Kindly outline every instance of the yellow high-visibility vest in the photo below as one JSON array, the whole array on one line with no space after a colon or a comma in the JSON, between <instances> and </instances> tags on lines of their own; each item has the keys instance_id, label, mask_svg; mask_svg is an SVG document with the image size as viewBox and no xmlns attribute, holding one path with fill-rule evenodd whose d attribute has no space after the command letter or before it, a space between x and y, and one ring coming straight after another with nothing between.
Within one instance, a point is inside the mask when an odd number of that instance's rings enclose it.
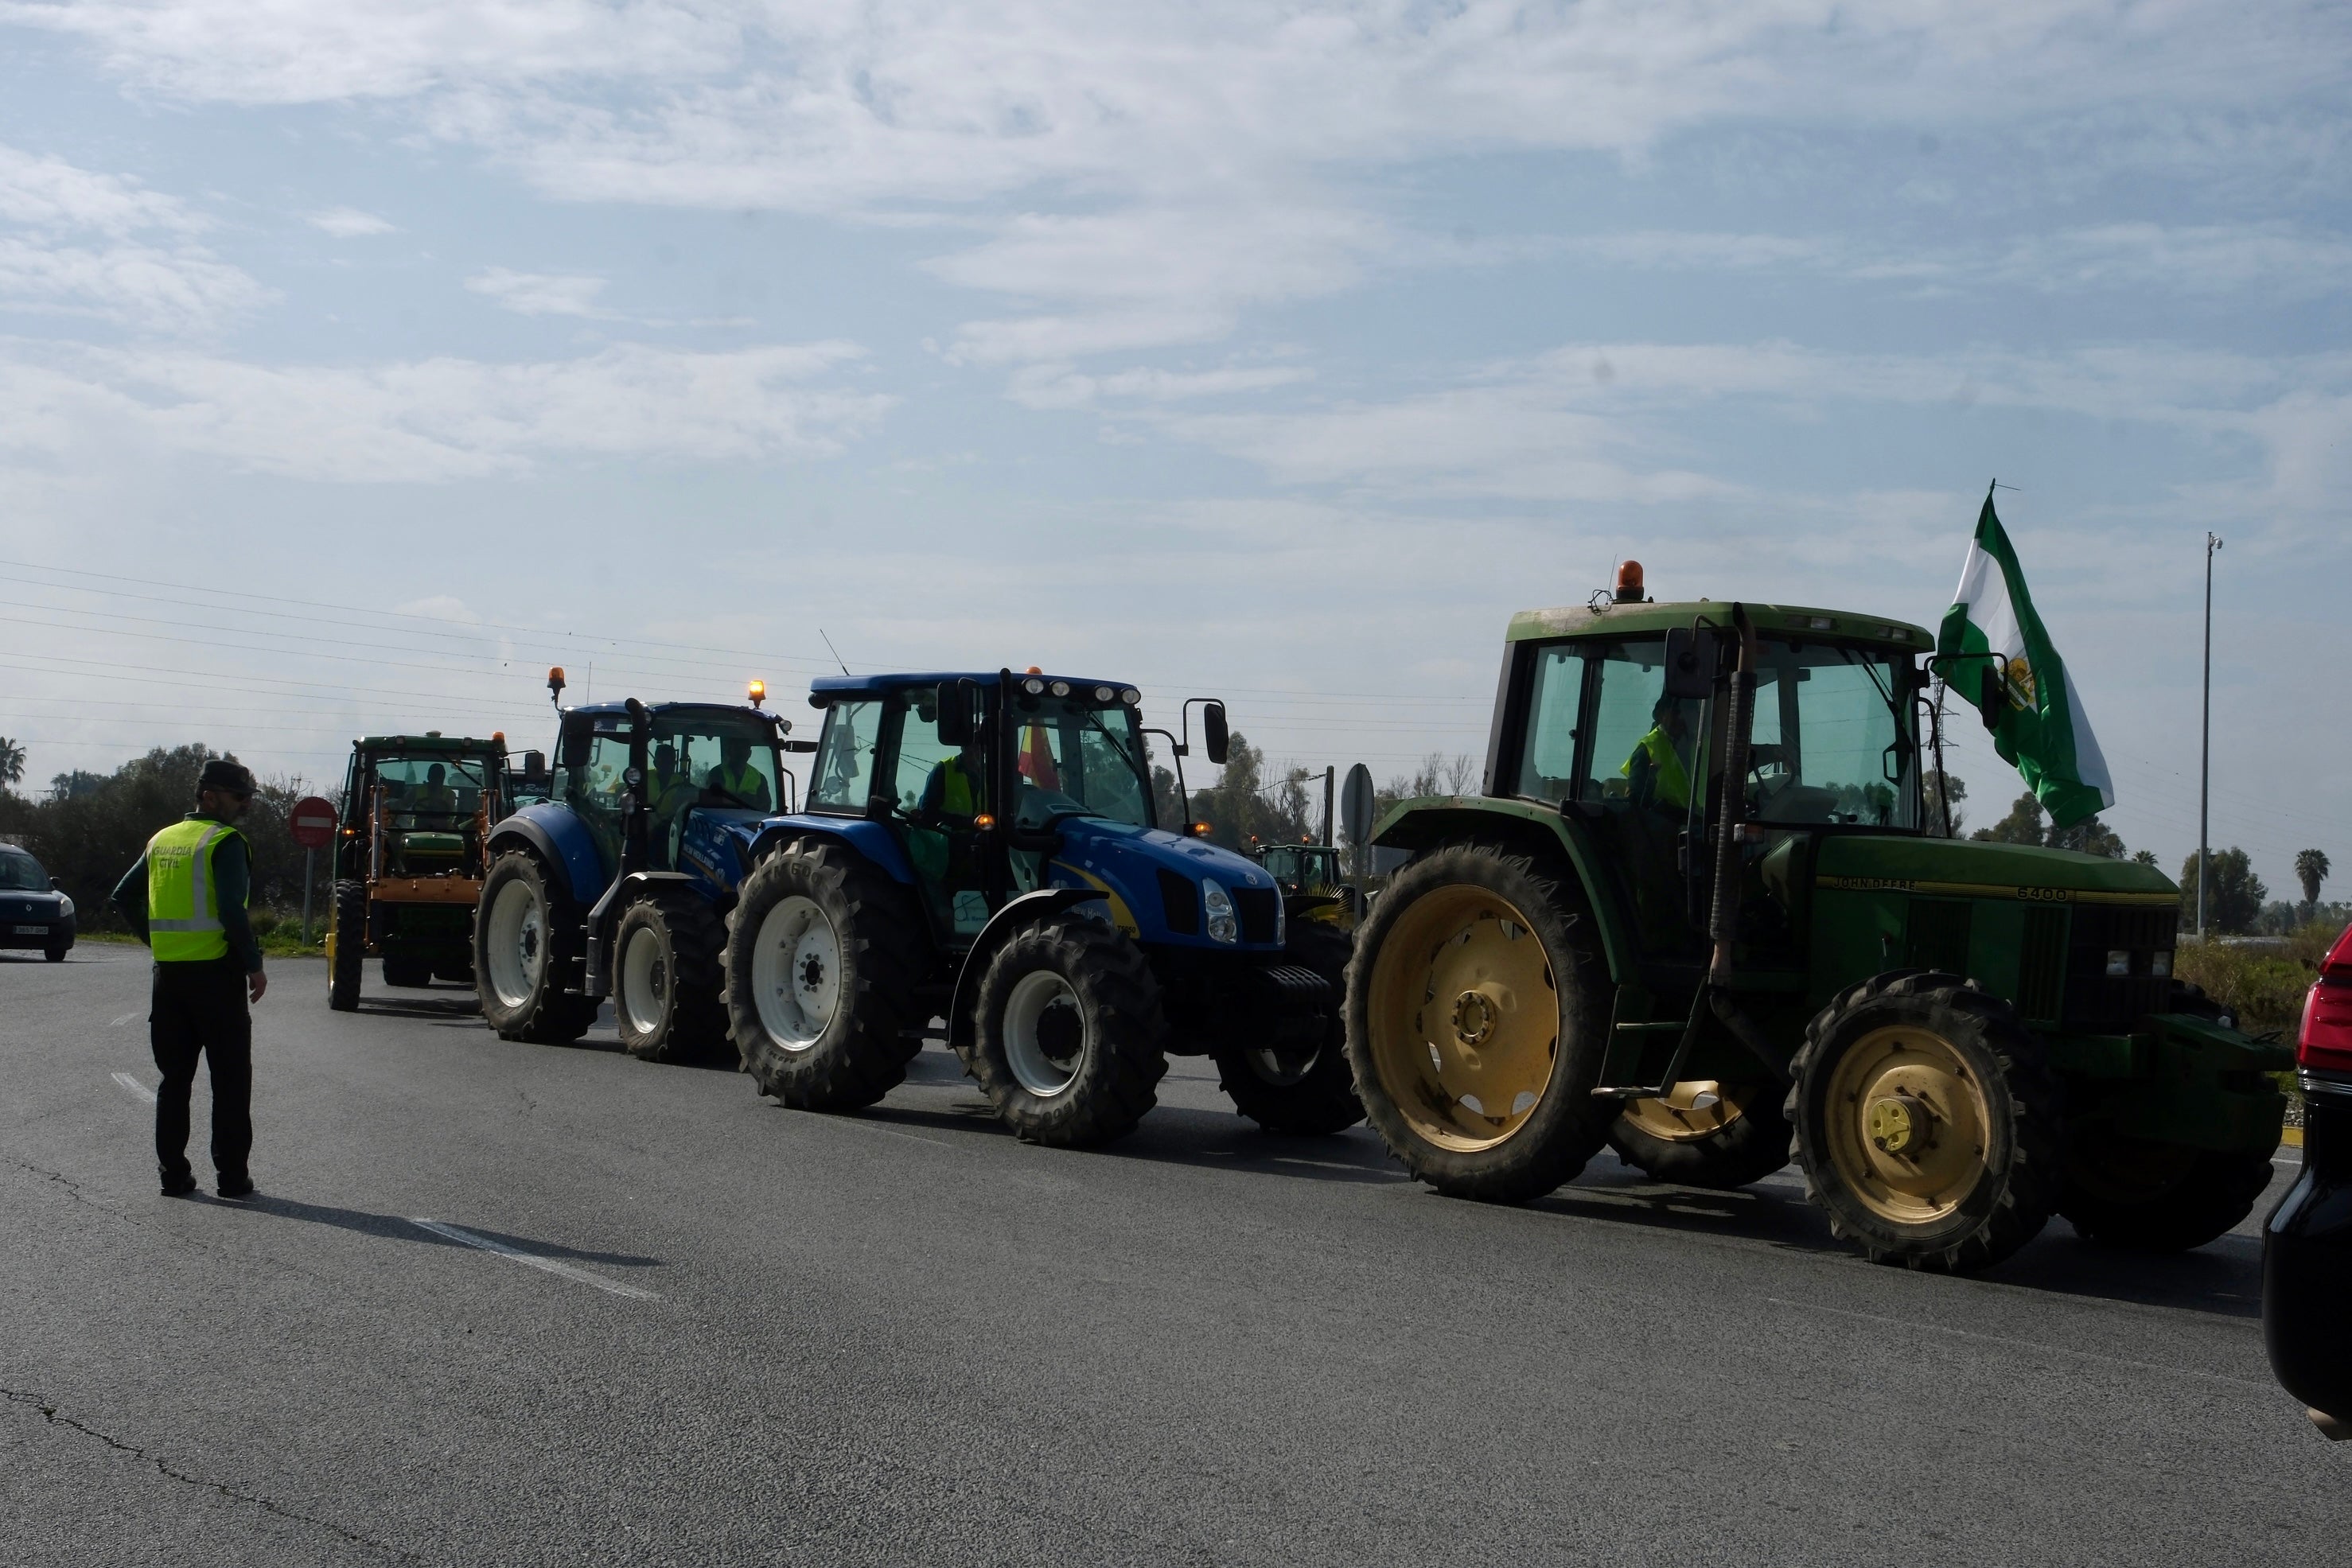
<instances>
[{"instance_id":1,"label":"yellow high-visibility vest","mask_svg":"<svg viewBox=\"0 0 2352 1568\"><path fill-rule=\"evenodd\" d=\"M229 949L219 910L211 862L222 842L238 834L229 824L193 818L173 824L155 834L148 844L148 925L151 949L157 962L203 962L226 956Z\"/></svg>"},{"instance_id":2,"label":"yellow high-visibility vest","mask_svg":"<svg viewBox=\"0 0 2352 1568\"><path fill-rule=\"evenodd\" d=\"M1635 759L1646 752L1656 771L1655 798L1661 804L1675 808L1686 808L1689 801L1690 786L1686 769L1670 737L1660 727L1653 727L1637 744L1635 754L1628 758L1621 771L1630 779Z\"/></svg>"}]
</instances>

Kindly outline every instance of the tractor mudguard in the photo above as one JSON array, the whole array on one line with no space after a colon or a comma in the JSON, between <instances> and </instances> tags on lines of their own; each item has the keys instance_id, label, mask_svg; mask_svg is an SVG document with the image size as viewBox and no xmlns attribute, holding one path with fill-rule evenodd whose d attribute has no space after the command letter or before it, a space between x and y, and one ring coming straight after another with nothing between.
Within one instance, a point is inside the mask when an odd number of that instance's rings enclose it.
<instances>
[{"instance_id":1,"label":"tractor mudguard","mask_svg":"<svg viewBox=\"0 0 2352 1568\"><path fill-rule=\"evenodd\" d=\"M1413 851L1477 838L1546 839L1564 854L1580 882L1599 932L1611 981L1621 985L1639 977L1635 943L1598 871L1599 861L1585 826L1555 808L1526 800L1472 796L1422 797L1398 803L1375 824L1370 841L1378 847Z\"/></svg>"},{"instance_id":2,"label":"tractor mudguard","mask_svg":"<svg viewBox=\"0 0 2352 1568\"><path fill-rule=\"evenodd\" d=\"M607 878L591 834L572 810L553 802L539 802L525 807L493 826L487 852L490 856L524 843L536 850L548 866L562 868L571 897L583 905L593 903L605 889Z\"/></svg>"},{"instance_id":3,"label":"tractor mudguard","mask_svg":"<svg viewBox=\"0 0 2352 1568\"><path fill-rule=\"evenodd\" d=\"M960 1051L971 1045L974 1032L970 1012L988 962L1018 929L1079 904L1108 899L1104 892L1092 888L1053 887L1036 890L1010 900L990 918L960 964L948 1018L950 1044Z\"/></svg>"},{"instance_id":4,"label":"tractor mudguard","mask_svg":"<svg viewBox=\"0 0 2352 1568\"><path fill-rule=\"evenodd\" d=\"M896 838L879 822L859 818L810 814L797 814L764 819L744 862L749 866L761 861L782 841L806 838L826 838L845 844L901 884L912 885L916 881L912 867Z\"/></svg>"}]
</instances>

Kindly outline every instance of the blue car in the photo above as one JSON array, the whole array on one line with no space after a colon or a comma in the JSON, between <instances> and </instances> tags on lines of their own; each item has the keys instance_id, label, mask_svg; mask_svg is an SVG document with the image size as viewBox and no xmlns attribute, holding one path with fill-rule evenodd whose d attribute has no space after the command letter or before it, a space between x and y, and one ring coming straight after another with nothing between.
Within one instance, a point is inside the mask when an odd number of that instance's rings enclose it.
<instances>
[{"instance_id":1,"label":"blue car","mask_svg":"<svg viewBox=\"0 0 2352 1568\"><path fill-rule=\"evenodd\" d=\"M15 845L0 845L0 948L40 949L49 962L61 962L75 943L77 932L75 905L31 853Z\"/></svg>"}]
</instances>

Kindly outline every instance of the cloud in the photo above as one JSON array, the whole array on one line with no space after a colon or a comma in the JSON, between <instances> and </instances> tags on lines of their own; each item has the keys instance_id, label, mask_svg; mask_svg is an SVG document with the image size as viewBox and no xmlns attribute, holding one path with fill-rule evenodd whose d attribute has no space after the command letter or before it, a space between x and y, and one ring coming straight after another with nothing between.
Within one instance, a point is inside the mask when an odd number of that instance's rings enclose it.
<instances>
[{"instance_id":1,"label":"cloud","mask_svg":"<svg viewBox=\"0 0 2352 1568\"><path fill-rule=\"evenodd\" d=\"M364 237L397 232L395 225L381 216L349 207L338 207L312 214L307 221L315 227L337 238Z\"/></svg>"},{"instance_id":2,"label":"cloud","mask_svg":"<svg viewBox=\"0 0 2352 1568\"><path fill-rule=\"evenodd\" d=\"M2338 141L2352 11L2318 2L2270 7L2257 28L2228 0L2120 7L2111 0L1925 0L1897 7L1853 7L1834 0L1595 0L1571 5L1494 0L1437 7L1368 0L1306 7L1224 0L1183 6L1106 6L1090 0L1036 0L1014 8L950 0L719 2L427 0L398 8L91 0L72 6L0 0L0 19L80 37L120 75L167 98L239 104L368 101L435 139L474 148L559 199L773 209L883 221L973 210L992 235L931 264L941 278L1015 302L963 326L952 352L972 362L1049 362L1224 337L1252 308L1346 289L1400 246L1367 203L1360 173L1402 162L1516 150L1643 157L1671 137L1707 126L1944 130L2021 138L2095 124L2101 147L2189 146L2216 186ZM1806 242L1717 236L1717 267L1807 264ZM2018 262L2053 278L2104 267L2095 237ZM2227 271L2226 246L2198 249L2198 264ZM2040 158L2055 180L2074 160ZM1617 249L1638 266L1638 235Z\"/></svg>"},{"instance_id":3,"label":"cloud","mask_svg":"<svg viewBox=\"0 0 2352 1568\"><path fill-rule=\"evenodd\" d=\"M527 316L564 316L613 319L613 314L593 303L606 284L604 278L587 276L529 274L494 267L465 281L467 289L488 297L505 308Z\"/></svg>"},{"instance_id":4,"label":"cloud","mask_svg":"<svg viewBox=\"0 0 2352 1568\"><path fill-rule=\"evenodd\" d=\"M501 365L449 357L372 367L269 366L185 352L115 350L60 351L20 340L0 340L0 443L33 457L65 461L110 434L163 450L217 459L237 469L304 480L358 483L425 483L529 474L546 458L764 464L827 457L875 427L894 399L822 383L827 375L863 357L857 346L838 341L698 354L625 345L570 361Z\"/></svg>"},{"instance_id":5,"label":"cloud","mask_svg":"<svg viewBox=\"0 0 2352 1568\"><path fill-rule=\"evenodd\" d=\"M1103 400L1135 400L1154 403L1226 396L1266 390L1314 379L1312 371L1296 366L1236 367L1203 371L1174 371L1144 367L1102 375L1080 374L1068 363L1025 366L1013 376L1008 396L1031 408L1056 409L1091 406Z\"/></svg>"},{"instance_id":6,"label":"cloud","mask_svg":"<svg viewBox=\"0 0 2352 1568\"><path fill-rule=\"evenodd\" d=\"M189 238L207 222L177 198L148 190L137 182L0 145L0 308L98 318L142 330L175 334L209 334L247 315L270 297L269 290Z\"/></svg>"}]
</instances>

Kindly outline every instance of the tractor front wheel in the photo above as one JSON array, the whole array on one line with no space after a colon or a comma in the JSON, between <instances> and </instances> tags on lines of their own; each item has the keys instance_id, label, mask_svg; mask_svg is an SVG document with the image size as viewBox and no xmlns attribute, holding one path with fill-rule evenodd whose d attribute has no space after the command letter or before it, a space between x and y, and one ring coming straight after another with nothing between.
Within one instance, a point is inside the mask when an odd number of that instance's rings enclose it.
<instances>
[{"instance_id":1,"label":"tractor front wheel","mask_svg":"<svg viewBox=\"0 0 2352 1568\"><path fill-rule=\"evenodd\" d=\"M1828 1211L1833 1234L1878 1261L1954 1273L1979 1270L2012 1254L2042 1229L2058 1197L2065 1153L2058 1091L2040 1044L2008 1003L1950 974L1896 970L1849 988L1817 1015L1792 1065L1795 1082L1786 1102L1811 1198Z\"/></svg>"},{"instance_id":2,"label":"tractor front wheel","mask_svg":"<svg viewBox=\"0 0 2352 1568\"><path fill-rule=\"evenodd\" d=\"M2273 1176L2268 1154L2213 1152L2125 1137L2098 1128L2078 1132L2069 1151L2067 1184L2057 1208L2083 1239L2130 1250L2168 1253L2200 1247L2231 1230L2249 1215Z\"/></svg>"},{"instance_id":3,"label":"tractor front wheel","mask_svg":"<svg viewBox=\"0 0 2352 1568\"><path fill-rule=\"evenodd\" d=\"M332 1010L350 1011L357 1009L362 984L365 941L366 884L356 880L337 880L333 888L329 946L330 1007Z\"/></svg>"},{"instance_id":4,"label":"tractor front wheel","mask_svg":"<svg viewBox=\"0 0 2352 1568\"><path fill-rule=\"evenodd\" d=\"M924 1021L910 1014L914 988L924 977L920 915L904 891L865 858L835 844L788 848L771 856L746 877L728 921L722 1009L743 1067L763 1093L798 1110L839 1111L872 1104L902 1081L921 1038L908 1027Z\"/></svg>"},{"instance_id":5,"label":"tractor front wheel","mask_svg":"<svg viewBox=\"0 0 2352 1568\"><path fill-rule=\"evenodd\" d=\"M1341 1132L1364 1119L1346 1055L1342 1005L1353 941L1335 927L1295 920L1291 926L1284 957L1288 963L1313 970L1327 981L1328 1004L1318 1038L1292 1046L1247 1042L1221 1044L1212 1056L1220 1070L1221 1086L1240 1111L1270 1134L1328 1135Z\"/></svg>"},{"instance_id":6,"label":"tractor front wheel","mask_svg":"<svg viewBox=\"0 0 2352 1568\"><path fill-rule=\"evenodd\" d=\"M1609 1144L1625 1162L1662 1182L1726 1190L1745 1186L1784 1167L1790 1158L1792 1134L1782 1109L1783 1090L1778 1083L1691 1081L1674 1083L1665 1096L1628 1101L1609 1133Z\"/></svg>"},{"instance_id":7,"label":"tractor front wheel","mask_svg":"<svg viewBox=\"0 0 2352 1568\"><path fill-rule=\"evenodd\" d=\"M1016 933L992 956L981 979L973 1029L962 1052L966 1067L1008 1127L1024 1141L1065 1147L1097 1146L1129 1133L1156 1103L1156 1085L1165 1072L1168 1030L1157 980L1141 951L1113 926L1081 916L1061 915Z\"/></svg>"},{"instance_id":8,"label":"tractor front wheel","mask_svg":"<svg viewBox=\"0 0 2352 1568\"><path fill-rule=\"evenodd\" d=\"M576 1040L595 1019L596 999L564 992L562 982L569 962L567 933L576 933L580 920L572 902L553 888L546 867L529 851L512 851L498 858L485 880L475 932L477 991L484 1019L502 1039L542 1044L568 1044Z\"/></svg>"},{"instance_id":9,"label":"tractor front wheel","mask_svg":"<svg viewBox=\"0 0 2352 1568\"><path fill-rule=\"evenodd\" d=\"M690 894L665 891L641 897L622 915L614 940L614 1013L622 1045L633 1055L647 1061L671 1062L708 1059L727 1042L726 1013L720 1000L725 927L703 900Z\"/></svg>"},{"instance_id":10,"label":"tractor front wheel","mask_svg":"<svg viewBox=\"0 0 2352 1568\"><path fill-rule=\"evenodd\" d=\"M1415 1177L1450 1195L1499 1202L1522 1202L1542 1196L1576 1176L1604 1143L1608 1111L1592 1099L1608 1023L1581 890L1528 858L1496 846L1473 842L1422 854L1395 876L1359 932L1347 987L1347 1048L1368 1118L1391 1151Z\"/></svg>"}]
</instances>

